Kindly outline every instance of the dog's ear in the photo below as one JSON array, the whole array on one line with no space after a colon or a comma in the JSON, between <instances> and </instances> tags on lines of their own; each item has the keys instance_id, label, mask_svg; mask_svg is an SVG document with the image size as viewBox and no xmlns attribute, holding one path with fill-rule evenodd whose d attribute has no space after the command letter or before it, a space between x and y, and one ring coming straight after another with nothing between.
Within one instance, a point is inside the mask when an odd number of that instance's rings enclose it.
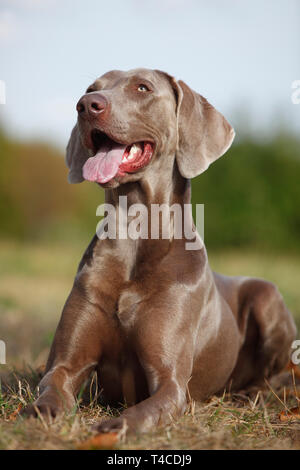
<instances>
[{"instance_id":1,"label":"dog's ear","mask_svg":"<svg viewBox=\"0 0 300 470\"><path fill-rule=\"evenodd\" d=\"M84 179L82 173L82 168L85 162L89 157L87 150L82 144L77 124L73 128L67 147L66 152L66 163L69 170L68 181L71 183L81 183Z\"/></svg>"},{"instance_id":2,"label":"dog's ear","mask_svg":"<svg viewBox=\"0 0 300 470\"><path fill-rule=\"evenodd\" d=\"M176 159L181 175L187 178L192 178L204 172L209 166L213 162L224 154L230 147L234 138L235 134L234 130L221 113L216 110L206 99L192 90L182 81L177 81L173 78L171 83L176 94L177 98L178 141L177 144Z\"/></svg>"}]
</instances>

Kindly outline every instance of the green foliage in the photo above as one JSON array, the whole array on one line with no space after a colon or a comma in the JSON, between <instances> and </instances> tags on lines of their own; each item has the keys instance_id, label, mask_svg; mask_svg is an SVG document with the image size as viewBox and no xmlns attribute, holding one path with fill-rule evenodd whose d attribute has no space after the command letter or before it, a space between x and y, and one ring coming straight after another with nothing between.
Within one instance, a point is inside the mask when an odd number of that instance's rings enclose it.
<instances>
[{"instance_id":1,"label":"green foliage","mask_svg":"<svg viewBox=\"0 0 300 470\"><path fill-rule=\"evenodd\" d=\"M299 209L300 193L300 142L294 138L286 136L279 136L271 141L263 143L246 140L236 143L226 155L210 167L208 171L193 181L192 186L193 203L205 203L205 240L207 246L213 248L242 247L246 246L261 249L270 249L299 250L300 224L300 213Z\"/></svg>"},{"instance_id":2,"label":"green foliage","mask_svg":"<svg viewBox=\"0 0 300 470\"><path fill-rule=\"evenodd\" d=\"M0 218L1 222L0 237L12 237L22 239L31 239L43 237L52 238L72 236L76 238L79 232L94 232L97 221L96 216L96 207L103 202L103 192L98 186L85 183L78 185L70 185L67 181L67 171L62 154L54 148L44 143L38 142L14 142L6 137L3 133L0 133L0 156L1 162L0 185Z\"/></svg>"},{"instance_id":3,"label":"green foliage","mask_svg":"<svg viewBox=\"0 0 300 470\"><path fill-rule=\"evenodd\" d=\"M289 136L282 135L264 143L245 140L236 143L226 155L210 167L208 171L193 181L193 203L205 203L205 240L208 248L245 247L254 247L262 249L284 249L299 250L300 220L299 202L300 198L300 142ZM96 207L103 202L103 192L98 186L87 183L72 185L67 184L67 171L62 154L54 148L42 142L25 142L13 141L0 131L0 157L1 161L0 182L0 236L4 238L33 239L37 238L57 239L69 237L78 238L84 233L92 235L98 220L95 215Z\"/></svg>"}]
</instances>

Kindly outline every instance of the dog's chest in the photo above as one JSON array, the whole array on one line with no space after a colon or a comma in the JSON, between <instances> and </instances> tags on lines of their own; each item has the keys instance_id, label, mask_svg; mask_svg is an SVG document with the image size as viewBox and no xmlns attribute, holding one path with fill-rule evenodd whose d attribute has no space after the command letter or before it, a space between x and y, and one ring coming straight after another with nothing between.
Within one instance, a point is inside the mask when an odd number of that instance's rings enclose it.
<instances>
[{"instance_id":1,"label":"dog's chest","mask_svg":"<svg viewBox=\"0 0 300 470\"><path fill-rule=\"evenodd\" d=\"M115 404L126 403L127 406L131 406L148 397L149 396L145 373L133 351L129 351L127 346L124 345L124 348L120 351L120 355L116 361L106 360L108 361L103 361L99 370L99 377L100 385L103 390L105 399Z\"/></svg>"}]
</instances>

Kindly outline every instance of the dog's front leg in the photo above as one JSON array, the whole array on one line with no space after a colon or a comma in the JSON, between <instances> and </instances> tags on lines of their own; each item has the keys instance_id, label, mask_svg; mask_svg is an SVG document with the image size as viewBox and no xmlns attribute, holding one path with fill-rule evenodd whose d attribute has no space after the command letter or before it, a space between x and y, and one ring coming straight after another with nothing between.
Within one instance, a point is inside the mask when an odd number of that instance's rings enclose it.
<instances>
[{"instance_id":1,"label":"dog's front leg","mask_svg":"<svg viewBox=\"0 0 300 470\"><path fill-rule=\"evenodd\" d=\"M179 384L176 378L169 374L169 376L165 376L162 380L154 381L150 379L148 383L150 386L157 385L158 387L155 393L149 398L136 405L129 408L123 412L119 418L113 418L99 423L94 426L94 430L98 432L118 432L123 429L127 432L133 433L136 432L145 432L156 426L169 423L175 418L183 414L186 408L186 388L188 380Z\"/></svg>"},{"instance_id":2,"label":"dog's front leg","mask_svg":"<svg viewBox=\"0 0 300 470\"><path fill-rule=\"evenodd\" d=\"M93 428L99 432L105 432L119 430L124 427L130 432L144 432L155 426L169 422L175 417L182 415L187 405L186 397L188 382L191 376L193 363L193 339L190 327L185 327L186 322L192 322L192 318L188 318L188 313L183 316L182 307L178 305L170 293L164 292L149 301L137 303L138 306L122 312L122 301L120 301L119 319L128 332L131 344L134 349L145 372L150 397L125 410L120 417L111 419L101 422Z\"/></svg>"},{"instance_id":3,"label":"dog's front leg","mask_svg":"<svg viewBox=\"0 0 300 470\"><path fill-rule=\"evenodd\" d=\"M40 395L34 404L24 410L24 414L37 415L37 409L43 414L54 416L61 412L70 410L75 405L75 398L82 384L99 361L104 345L104 341L108 339L109 330L107 313L101 310L100 306L90 301L86 295L83 285L75 284L64 308L60 322L58 326L47 363L45 375L39 385Z\"/></svg>"}]
</instances>

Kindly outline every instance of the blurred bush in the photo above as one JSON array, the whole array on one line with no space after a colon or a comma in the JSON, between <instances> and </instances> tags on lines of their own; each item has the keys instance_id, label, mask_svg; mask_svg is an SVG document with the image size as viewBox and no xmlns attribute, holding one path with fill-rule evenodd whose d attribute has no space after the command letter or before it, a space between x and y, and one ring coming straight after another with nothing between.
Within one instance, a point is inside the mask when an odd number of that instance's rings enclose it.
<instances>
[{"instance_id":1,"label":"blurred bush","mask_svg":"<svg viewBox=\"0 0 300 470\"><path fill-rule=\"evenodd\" d=\"M245 140L235 143L225 156L210 167L208 171L193 181L193 203L205 203L205 242L208 247L216 248L237 247L247 246L265 250L279 249L299 251L300 247L300 141L294 137L283 134L263 143L250 140Z\"/></svg>"},{"instance_id":2,"label":"blurred bush","mask_svg":"<svg viewBox=\"0 0 300 470\"><path fill-rule=\"evenodd\" d=\"M300 142L290 136L282 135L263 143L245 139L236 143L226 155L210 167L209 171L192 181L193 203L205 203L205 241L208 248L245 247L269 249L299 250L300 226ZM25 240L38 238L57 239L69 237L78 238L84 233L93 234L98 221L95 214L96 207L103 202L104 193L98 186L87 183L72 185L67 184L67 171L62 154L56 149L44 143L14 141L0 130L0 156L1 160L0 183L0 237L5 238L11 237Z\"/></svg>"},{"instance_id":3,"label":"blurred bush","mask_svg":"<svg viewBox=\"0 0 300 470\"><path fill-rule=\"evenodd\" d=\"M67 181L67 169L65 165L63 155L56 149L47 144L40 142L21 142L13 141L0 131L0 157L1 161L0 184L0 217L1 221L0 232L1 237L12 237L20 239L31 239L45 237L49 239L64 237L76 237L83 232L92 233L95 229L97 221L95 213L97 205L103 203L104 193L98 186L86 183L77 185L70 185Z\"/></svg>"}]
</instances>

